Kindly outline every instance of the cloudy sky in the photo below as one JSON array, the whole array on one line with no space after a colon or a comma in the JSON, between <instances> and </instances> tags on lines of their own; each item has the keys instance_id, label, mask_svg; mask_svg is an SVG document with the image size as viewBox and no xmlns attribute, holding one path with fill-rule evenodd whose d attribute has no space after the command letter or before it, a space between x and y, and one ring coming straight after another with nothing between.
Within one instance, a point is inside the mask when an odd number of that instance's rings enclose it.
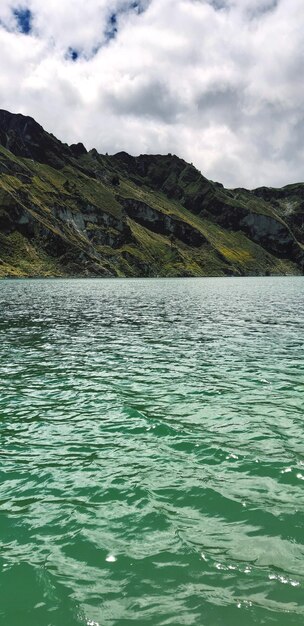
<instances>
[{"instance_id":1,"label":"cloudy sky","mask_svg":"<svg viewBox=\"0 0 304 626\"><path fill-rule=\"evenodd\" d=\"M68 0L15 0L0 0L0 107L30 115L60 139L69 143L82 141L87 147L110 153L125 150L133 154L148 153L174 153L193 163L208 177L230 186L256 187L263 184L277 186L304 179L304 0Z\"/></svg>"}]
</instances>

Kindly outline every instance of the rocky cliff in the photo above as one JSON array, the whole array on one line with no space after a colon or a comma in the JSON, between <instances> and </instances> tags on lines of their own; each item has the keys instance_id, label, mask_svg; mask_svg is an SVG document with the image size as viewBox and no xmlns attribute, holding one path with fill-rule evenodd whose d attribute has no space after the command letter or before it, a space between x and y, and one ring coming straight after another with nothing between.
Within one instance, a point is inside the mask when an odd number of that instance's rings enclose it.
<instances>
[{"instance_id":1,"label":"rocky cliff","mask_svg":"<svg viewBox=\"0 0 304 626\"><path fill-rule=\"evenodd\" d=\"M243 189L227 190L221 185L208 180L193 166L174 155L144 155L133 157L123 152L111 156L99 154L96 150L87 151L82 144L65 145L30 118L0 110L0 276L177 276L302 274L304 266L304 184L290 185L281 189L262 188L251 191Z\"/></svg>"}]
</instances>

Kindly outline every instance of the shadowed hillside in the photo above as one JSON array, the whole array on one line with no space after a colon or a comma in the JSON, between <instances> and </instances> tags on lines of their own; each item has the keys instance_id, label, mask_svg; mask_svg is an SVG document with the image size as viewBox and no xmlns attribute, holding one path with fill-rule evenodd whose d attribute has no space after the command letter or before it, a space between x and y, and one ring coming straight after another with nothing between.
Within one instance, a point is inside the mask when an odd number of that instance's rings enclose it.
<instances>
[{"instance_id":1,"label":"shadowed hillside","mask_svg":"<svg viewBox=\"0 0 304 626\"><path fill-rule=\"evenodd\" d=\"M261 188L251 191L243 189L227 190L221 185L208 180L193 166L173 155L144 155L133 157L123 152L110 156L101 155L95 150L87 152L82 144L64 145L31 118L0 110L0 276L178 276L302 274L304 265L304 184L289 185L281 189Z\"/></svg>"}]
</instances>

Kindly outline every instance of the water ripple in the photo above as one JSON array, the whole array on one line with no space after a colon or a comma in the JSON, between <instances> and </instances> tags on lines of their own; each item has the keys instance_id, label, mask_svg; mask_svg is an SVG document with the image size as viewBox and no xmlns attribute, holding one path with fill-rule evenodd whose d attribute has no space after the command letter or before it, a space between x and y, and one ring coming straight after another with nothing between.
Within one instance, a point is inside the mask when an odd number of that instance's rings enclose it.
<instances>
[{"instance_id":1,"label":"water ripple","mask_svg":"<svg viewBox=\"0 0 304 626\"><path fill-rule=\"evenodd\" d=\"M304 279L296 278L149 280L94 280L2 281L0 293L0 489L0 617L5 626L85 626L170 625L231 626L235 624L297 626L303 621L304 554L303 531L304 494L303 395Z\"/></svg>"}]
</instances>

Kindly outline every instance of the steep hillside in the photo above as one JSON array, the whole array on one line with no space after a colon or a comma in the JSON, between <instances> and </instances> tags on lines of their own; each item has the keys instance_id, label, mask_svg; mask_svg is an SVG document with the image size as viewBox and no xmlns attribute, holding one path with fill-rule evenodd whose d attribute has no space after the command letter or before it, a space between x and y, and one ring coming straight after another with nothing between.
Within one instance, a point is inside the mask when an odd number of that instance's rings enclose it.
<instances>
[{"instance_id":1,"label":"steep hillside","mask_svg":"<svg viewBox=\"0 0 304 626\"><path fill-rule=\"evenodd\" d=\"M302 274L304 265L304 184L290 185L281 189L262 188L252 191L243 189L227 190L221 185L208 180L193 166L173 155L142 155L134 158L124 152L111 156L98 154L96 150L87 151L82 144L66 145L47 132L31 118L0 111L0 276L172 276Z\"/></svg>"}]
</instances>

